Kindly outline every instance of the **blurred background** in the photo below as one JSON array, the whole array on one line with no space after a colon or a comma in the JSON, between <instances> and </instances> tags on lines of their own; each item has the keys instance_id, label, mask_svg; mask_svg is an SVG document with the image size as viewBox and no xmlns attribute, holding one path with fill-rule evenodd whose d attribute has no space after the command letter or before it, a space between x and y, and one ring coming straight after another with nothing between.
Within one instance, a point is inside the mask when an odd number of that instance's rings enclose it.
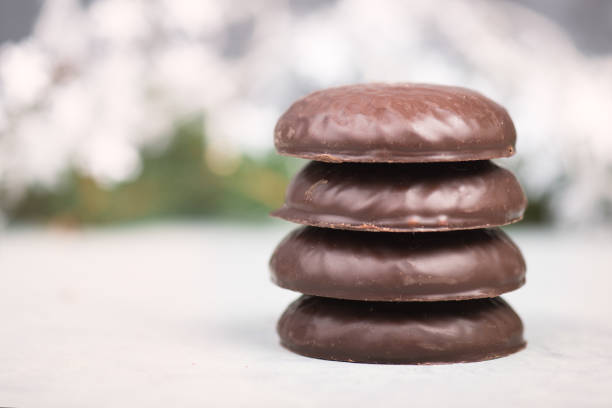
<instances>
[{"instance_id":1,"label":"blurred background","mask_svg":"<svg viewBox=\"0 0 612 408\"><path fill-rule=\"evenodd\" d=\"M251 0L0 0L0 368L0 406L82 407L87 406L332 406L402 405L471 407L494 403L498 406L612 406L612 296L612 130L612 0ZM508 108L518 131L517 154L498 163L515 171L531 202L524 221L508 229L528 262L528 285L504 296L523 318L529 347L515 356L480 364L419 367L338 364L299 357L280 348L274 327L284 307L299 295L270 284L266 265L273 248L294 225L269 218L267 213L281 204L288 181L305 161L281 157L273 151L274 122L295 99L320 88L366 81L432 82L474 88Z\"/></svg>"},{"instance_id":2,"label":"blurred background","mask_svg":"<svg viewBox=\"0 0 612 408\"><path fill-rule=\"evenodd\" d=\"M410 1L379 0L374 8L369 1L316 0L200 1L172 0L0 0L0 216L3 224L36 223L73 226L182 217L266 221L268 211L281 204L287 181L303 162L278 156L273 153L272 132L276 120L293 100L319 88L364 81L417 81L472 87L509 108L518 132L517 156L500 164L516 171L530 199L527 222L575 226L612 222L612 136L608 119L612 111L612 3L604 0Z\"/></svg>"}]
</instances>

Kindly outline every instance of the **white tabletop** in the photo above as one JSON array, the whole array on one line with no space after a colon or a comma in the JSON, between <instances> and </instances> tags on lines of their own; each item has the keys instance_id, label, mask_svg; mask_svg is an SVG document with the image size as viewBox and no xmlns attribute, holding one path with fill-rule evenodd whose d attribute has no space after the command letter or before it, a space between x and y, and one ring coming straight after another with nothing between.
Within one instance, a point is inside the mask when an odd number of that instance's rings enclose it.
<instances>
[{"instance_id":1,"label":"white tabletop","mask_svg":"<svg viewBox=\"0 0 612 408\"><path fill-rule=\"evenodd\" d=\"M29 228L0 231L0 407L183 407L260 406L264 407L375 406L386 404L422 407L435 406L472 407L490 403L494 406L612 406L612 233L548 231L516 228L508 231L522 249L529 265L527 286L505 297L524 320L528 348L518 354L487 362L439 366L390 366L341 363L311 359L292 354L279 346L275 330L276 319L296 294L276 287L268 280L267 261L273 248L291 226L282 223L243 226L202 223L173 223L75 231Z\"/></svg>"}]
</instances>

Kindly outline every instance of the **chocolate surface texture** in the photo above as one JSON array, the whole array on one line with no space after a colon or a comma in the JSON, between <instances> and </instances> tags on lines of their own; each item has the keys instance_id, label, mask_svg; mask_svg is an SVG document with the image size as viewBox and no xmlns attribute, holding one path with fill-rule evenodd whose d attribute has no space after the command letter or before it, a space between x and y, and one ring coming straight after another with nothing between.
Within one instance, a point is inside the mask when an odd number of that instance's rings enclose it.
<instances>
[{"instance_id":1,"label":"chocolate surface texture","mask_svg":"<svg viewBox=\"0 0 612 408\"><path fill-rule=\"evenodd\" d=\"M290 233L279 245L272 256L270 263L272 280L279 286L306 294L335 298L371 301L431 301L494 297L522 286L525 281L525 262L518 248L505 233L498 229L427 233L376 233L302 227Z\"/></svg>"},{"instance_id":2,"label":"chocolate surface texture","mask_svg":"<svg viewBox=\"0 0 612 408\"><path fill-rule=\"evenodd\" d=\"M275 128L274 139L276 148L281 154L328 162L423 162L479 160L512 156L515 151L516 132L512 121L505 109L479 93L463 88L437 85L417 84L363 84L333 88L315 92L297 101L282 115Z\"/></svg>"},{"instance_id":3,"label":"chocolate surface texture","mask_svg":"<svg viewBox=\"0 0 612 408\"><path fill-rule=\"evenodd\" d=\"M427 302L417 303L365 302L303 296L290 305L279 320L277 328L283 346L297 353L311 357L332 360L369 363L408 364L433 364L480 361L501 357L522 349L525 345L521 320L508 304L500 298L471 300L456 302Z\"/></svg>"},{"instance_id":4,"label":"chocolate surface texture","mask_svg":"<svg viewBox=\"0 0 612 408\"><path fill-rule=\"evenodd\" d=\"M513 174L489 161L476 161L460 163L417 163L407 164L333 163L310 162L294 178L287 190L285 204L271 215L298 223L322 227L357 230L406 232L435 231L482 228L505 225L518 221L522 218L527 202L523 191Z\"/></svg>"}]
</instances>

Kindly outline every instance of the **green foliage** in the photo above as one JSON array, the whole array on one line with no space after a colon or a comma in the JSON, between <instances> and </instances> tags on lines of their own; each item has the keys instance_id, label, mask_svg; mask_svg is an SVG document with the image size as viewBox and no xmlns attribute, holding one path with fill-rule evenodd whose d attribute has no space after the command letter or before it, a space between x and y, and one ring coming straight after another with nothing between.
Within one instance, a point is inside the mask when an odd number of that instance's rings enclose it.
<instances>
[{"instance_id":1,"label":"green foliage","mask_svg":"<svg viewBox=\"0 0 612 408\"><path fill-rule=\"evenodd\" d=\"M59 188L52 191L34 187L16 207L8 210L9 219L16 221L35 221L67 223L105 223L169 217L184 217L207 216L241 218L264 218L269 211L282 203L285 188L289 180L292 165L291 161L272 153L258 160L243 155L229 175L221 175L212 171L205 155L206 148L200 119L177 124L172 141L162 153L146 148L142 153L142 171L137 179L111 188L102 187L92 179L73 170L69 171Z\"/></svg>"},{"instance_id":2,"label":"green foliage","mask_svg":"<svg viewBox=\"0 0 612 408\"><path fill-rule=\"evenodd\" d=\"M527 223L547 223L551 221L550 216L549 210L550 206L548 197L546 196L538 200L530 199L522 222Z\"/></svg>"}]
</instances>

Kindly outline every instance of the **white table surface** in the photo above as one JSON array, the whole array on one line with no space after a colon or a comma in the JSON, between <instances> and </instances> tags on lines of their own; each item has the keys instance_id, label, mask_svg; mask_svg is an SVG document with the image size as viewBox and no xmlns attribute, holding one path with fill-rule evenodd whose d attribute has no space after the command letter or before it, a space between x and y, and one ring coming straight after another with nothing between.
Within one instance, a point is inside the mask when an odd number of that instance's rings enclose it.
<instances>
[{"instance_id":1,"label":"white table surface","mask_svg":"<svg viewBox=\"0 0 612 408\"><path fill-rule=\"evenodd\" d=\"M527 406L612 407L612 234L603 232L549 231L516 228L508 232L522 248L528 263L528 284L505 297L524 320L528 349L507 358L478 363L439 366L393 366L341 363L309 359L291 353L279 347L274 325L287 304L299 295L273 286L268 280L267 261L274 246L292 226L282 223L243 226L196 222L185 222L72 231L36 228L0 230L0 407L207 407L240 406L256 407L379 406L383 405L423 407Z\"/></svg>"}]
</instances>

